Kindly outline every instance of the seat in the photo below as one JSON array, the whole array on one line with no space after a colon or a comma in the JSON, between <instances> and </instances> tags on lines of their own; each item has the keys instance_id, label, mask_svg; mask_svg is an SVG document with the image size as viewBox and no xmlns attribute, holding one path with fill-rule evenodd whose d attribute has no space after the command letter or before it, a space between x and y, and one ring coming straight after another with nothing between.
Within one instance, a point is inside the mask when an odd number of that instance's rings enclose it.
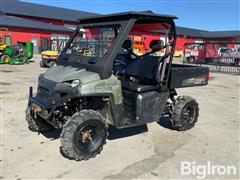
<instances>
[{"instance_id":1,"label":"seat","mask_svg":"<svg viewBox=\"0 0 240 180\"><path fill-rule=\"evenodd\" d=\"M137 82L133 82L127 79L121 79L121 83L123 90L127 90L135 92L141 93L149 91L154 91L158 90L158 87L151 85L141 84Z\"/></svg>"},{"instance_id":2,"label":"seat","mask_svg":"<svg viewBox=\"0 0 240 180\"><path fill-rule=\"evenodd\" d=\"M125 71L124 74L128 76L132 76L140 80L140 79L143 80L150 82L152 82L148 84L155 84L157 80L156 79L156 74L158 70L159 65L159 61L161 57L157 56L154 56L153 53L157 51L163 46L163 42L160 40L152 40L149 45L149 48L153 50L151 51L146 53L142 56L137 57L137 58L132 61L125 67Z\"/></svg>"}]
</instances>

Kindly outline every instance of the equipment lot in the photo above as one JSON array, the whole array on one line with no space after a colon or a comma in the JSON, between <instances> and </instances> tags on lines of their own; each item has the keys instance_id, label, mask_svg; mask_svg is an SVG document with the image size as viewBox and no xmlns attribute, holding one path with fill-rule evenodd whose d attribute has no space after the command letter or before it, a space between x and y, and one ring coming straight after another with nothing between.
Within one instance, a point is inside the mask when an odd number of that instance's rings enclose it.
<instances>
[{"instance_id":1,"label":"equipment lot","mask_svg":"<svg viewBox=\"0 0 240 180\"><path fill-rule=\"evenodd\" d=\"M71 178L94 179L107 179L160 178L193 178L196 176L181 176L181 161L195 161L197 165L206 165L208 161L215 165L235 165L238 174L234 176L213 176L225 179L228 178L239 178L239 106L239 76L212 73L208 86L182 89L177 89L177 93L195 97L199 103L200 111L199 121L194 129L186 132L179 132L172 130L169 124L166 120L161 120L160 124L154 123L148 125L148 131L136 135L120 138L129 134L126 130L122 131L111 129L110 138L104 148L100 155L93 159L78 162L69 160L61 155L59 149L60 143L58 138L60 133L58 130L39 135L28 130L25 120L25 109L27 104L28 92L28 87L33 86L36 91L38 75L46 71L46 69L40 68L39 63L40 57L35 57L33 62L28 65L19 66L11 65L0 65L1 77L1 145L1 150L2 154L1 158L2 176L7 179L44 178L60 178L67 179ZM139 128L134 128L133 132L144 131L144 127Z\"/></svg>"}]
</instances>

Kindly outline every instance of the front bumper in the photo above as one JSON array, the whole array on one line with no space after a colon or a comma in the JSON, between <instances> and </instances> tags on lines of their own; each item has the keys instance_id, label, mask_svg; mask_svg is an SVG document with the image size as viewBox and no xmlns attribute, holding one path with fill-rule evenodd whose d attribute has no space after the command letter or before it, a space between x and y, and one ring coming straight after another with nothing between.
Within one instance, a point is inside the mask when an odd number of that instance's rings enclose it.
<instances>
[{"instance_id":1,"label":"front bumper","mask_svg":"<svg viewBox=\"0 0 240 180\"><path fill-rule=\"evenodd\" d=\"M28 105L30 109L34 111L35 113L36 114L40 116L46 120L49 120L57 108L64 106L64 104L74 97L76 97L77 93L76 89L71 89L68 93L64 94L64 96L55 92L55 88L58 83L41 77L39 79L39 83L37 92L36 96L32 96L32 88L30 88Z\"/></svg>"},{"instance_id":2,"label":"front bumper","mask_svg":"<svg viewBox=\"0 0 240 180\"><path fill-rule=\"evenodd\" d=\"M58 104L58 106L57 106L53 104L49 104L51 103L46 104L42 99L37 96L33 97L31 97L29 98L29 102L28 104L29 108L39 115L40 116L45 119L49 119L50 117L56 109L59 106L61 106L61 104ZM64 105L64 101L62 104L63 105Z\"/></svg>"}]
</instances>

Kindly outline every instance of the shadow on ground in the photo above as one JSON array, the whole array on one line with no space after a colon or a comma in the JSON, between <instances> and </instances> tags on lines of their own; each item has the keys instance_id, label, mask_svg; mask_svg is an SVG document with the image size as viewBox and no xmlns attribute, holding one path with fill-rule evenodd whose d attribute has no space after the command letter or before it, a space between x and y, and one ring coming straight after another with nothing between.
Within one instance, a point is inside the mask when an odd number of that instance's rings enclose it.
<instances>
[{"instance_id":1,"label":"shadow on ground","mask_svg":"<svg viewBox=\"0 0 240 180\"><path fill-rule=\"evenodd\" d=\"M140 134L148 131L148 129L147 125L143 125L139 126L126 128L120 129L115 128L115 127L110 125L108 129L108 134L109 132L108 139L109 140L111 140L123 138ZM49 139L54 140L59 138L61 133L62 129L55 129L50 131L42 133L42 135ZM158 123L161 126L168 129L173 130L171 122L168 117L161 117Z\"/></svg>"},{"instance_id":2,"label":"shadow on ground","mask_svg":"<svg viewBox=\"0 0 240 180\"><path fill-rule=\"evenodd\" d=\"M140 126L132 127L130 128L118 129L112 126L109 126L108 131L109 135L108 136L108 140L112 140L122 138L139 134L143 133L148 131L147 125L144 125ZM54 140L60 138L60 135L62 130L60 129L55 129L50 131L44 132L42 134L43 136L49 139Z\"/></svg>"},{"instance_id":3,"label":"shadow on ground","mask_svg":"<svg viewBox=\"0 0 240 180\"><path fill-rule=\"evenodd\" d=\"M43 131L42 135L49 139L54 140L59 138L61 133L62 129L55 129L50 131L44 132Z\"/></svg>"},{"instance_id":4,"label":"shadow on ground","mask_svg":"<svg viewBox=\"0 0 240 180\"><path fill-rule=\"evenodd\" d=\"M165 128L172 130L174 130L172 126L172 124L169 118L170 117L161 117L159 121L158 122L159 125Z\"/></svg>"},{"instance_id":5,"label":"shadow on ground","mask_svg":"<svg viewBox=\"0 0 240 180\"><path fill-rule=\"evenodd\" d=\"M108 131L109 133L108 140L111 140L118 139L126 137L135 135L143 133L148 131L148 129L147 125L142 125L140 126L132 127L128 128L118 129L113 126L109 126Z\"/></svg>"}]
</instances>

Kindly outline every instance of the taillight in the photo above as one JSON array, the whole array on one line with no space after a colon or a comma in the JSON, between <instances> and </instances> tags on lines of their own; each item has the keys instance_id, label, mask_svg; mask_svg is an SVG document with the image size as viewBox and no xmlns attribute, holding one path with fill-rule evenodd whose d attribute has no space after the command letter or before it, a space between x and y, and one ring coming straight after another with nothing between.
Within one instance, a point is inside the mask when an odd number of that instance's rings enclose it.
<instances>
[{"instance_id":1,"label":"taillight","mask_svg":"<svg viewBox=\"0 0 240 180\"><path fill-rule=\"evenodd\" d=\"M206 80L209 81L211 79L210 74L210 72L208 72L208 74L206 76Z\"/></svg>"}]
</instances>

